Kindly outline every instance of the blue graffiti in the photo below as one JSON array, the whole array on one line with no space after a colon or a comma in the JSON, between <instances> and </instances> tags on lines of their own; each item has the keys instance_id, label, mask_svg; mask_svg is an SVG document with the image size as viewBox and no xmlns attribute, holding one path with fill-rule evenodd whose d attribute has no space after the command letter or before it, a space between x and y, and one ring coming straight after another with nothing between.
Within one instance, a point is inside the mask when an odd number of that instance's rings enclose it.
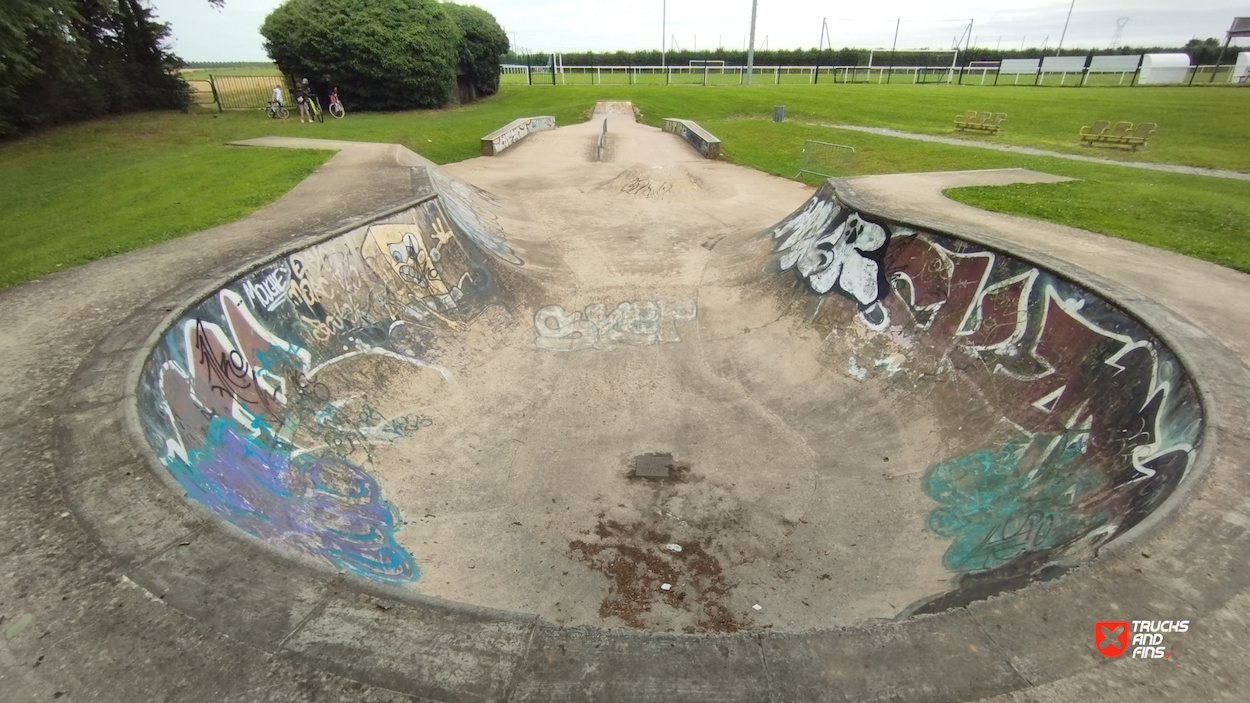
<instances>
[{"instance_id":1,"label":"blue graffiti","mask_svg":"<svg viewBox=\"0 0 1250 703\"><path fill-rule=\"evenodd\" d=\"M232 420L216 416L208 424L207 435L199 448L189 450L186 462L171 454L164 463L189 496L230 523L267 542L328 561L337 568L382 581L398 583L416 580L420 574L414 560L396 541L395 534L401 524L397 510L382 499L378 482L365 470L339 457L292 456L292 447L278 440L267 441L240 433L241 427Z\"/></svg>"},{"instance_id":2,"label":"blue graffiti","mask_svg":"<svg viewBox=\"0 0 1250 703\"><path fill-rule=\"evenodd\" d=\"M954 540L943 556L943 566L953 571L976 571L994 568L1023 555L1068 545L1111 521L1111 513L1098 505L1108 483L1086 460L1082 452L1087 436L1083 431L1065 434L1017 438L996 448L978 451L932 465L922 479L922 489L940 505L929 514L926 525L935 535Z\"/></svg>"}]
</instances>

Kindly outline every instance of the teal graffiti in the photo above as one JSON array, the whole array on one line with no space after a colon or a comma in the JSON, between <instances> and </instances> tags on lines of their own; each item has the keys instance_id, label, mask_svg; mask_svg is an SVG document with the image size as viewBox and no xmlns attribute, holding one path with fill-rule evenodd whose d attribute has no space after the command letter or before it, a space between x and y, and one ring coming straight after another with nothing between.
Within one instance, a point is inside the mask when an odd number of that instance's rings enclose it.
<instances>
[{"instance_id":1,"label":"teal graffiti","mask_svg":"<svg viewBox=\"0 0 1250 703\"><path fill-rule=\"evenodd\" d=\"M954 571L976 571L994 568L1023 555L1069 544L1110 522L1110 512L1100 507L1099 498L1105 494L1107 480L1087 462L1083 452L1088 435L1084 431L1065 434L1017 438L996 448L978 451L935 464L926 471L921 484L926 494L940 505L928 515L927 526L935 535L954 540L943 556L943 566Z\"/></svg>"}]
</instances>

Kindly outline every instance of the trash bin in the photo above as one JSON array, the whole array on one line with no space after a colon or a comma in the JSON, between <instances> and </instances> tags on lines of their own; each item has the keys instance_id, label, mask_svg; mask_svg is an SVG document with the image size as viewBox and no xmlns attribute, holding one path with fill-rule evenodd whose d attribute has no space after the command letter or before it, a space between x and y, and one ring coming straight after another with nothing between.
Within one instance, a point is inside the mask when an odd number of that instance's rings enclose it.
<instances>
[{"instance_id":1,"label":"trash bin","mask_svg":"<svg viewBox=\"0 0 1250 703\"><path fill-rule=\"evenodd\" d=\"M785 105L779 105L774 107L773 117L773 121L779 123L784 121L785 111Z\"/></svg>"}]
</instances>

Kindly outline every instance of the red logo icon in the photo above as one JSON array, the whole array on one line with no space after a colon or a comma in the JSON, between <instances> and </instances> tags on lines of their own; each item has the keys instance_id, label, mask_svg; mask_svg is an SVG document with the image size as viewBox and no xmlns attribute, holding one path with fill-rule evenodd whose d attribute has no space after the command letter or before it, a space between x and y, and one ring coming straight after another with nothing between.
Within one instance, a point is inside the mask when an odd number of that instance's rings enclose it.
<instances>
[{"instance_id":1,"label":"red logo icon","mask_svg":"<svg viewBox=\"0 0 1250 703\"><path fill-rule=\"evenodd\" d=\"M1095 625L1095 643L1099 653L1109 658L1119 657L1126 649L1129 641L1129 623L1125 621L1097 621Z\"/></svg>"}]
</instances>

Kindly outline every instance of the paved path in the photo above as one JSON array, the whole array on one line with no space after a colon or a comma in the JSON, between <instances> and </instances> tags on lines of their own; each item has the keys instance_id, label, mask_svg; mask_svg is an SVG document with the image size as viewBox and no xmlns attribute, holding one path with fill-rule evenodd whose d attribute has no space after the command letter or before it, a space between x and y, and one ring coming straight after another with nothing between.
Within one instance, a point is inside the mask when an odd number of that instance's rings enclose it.
<instances>
[{"instance_id":1,"label":"paved path","mask_svg":"<svg viewBox=\"0 0 1250 703\"><path fill-rule=\"evenodd\" d=\"M1068 160L1190 175L1195 175L1237 180L1250 180L1250 173L1179 165L1120 160L1059 152L1021 146L976 141L951 137L913 133L885 128L843 124L807 123L812 125L867 133L899 138L964 147L977 148L1012 153L1059 158Z\"/></svg>"}]
</instances>

